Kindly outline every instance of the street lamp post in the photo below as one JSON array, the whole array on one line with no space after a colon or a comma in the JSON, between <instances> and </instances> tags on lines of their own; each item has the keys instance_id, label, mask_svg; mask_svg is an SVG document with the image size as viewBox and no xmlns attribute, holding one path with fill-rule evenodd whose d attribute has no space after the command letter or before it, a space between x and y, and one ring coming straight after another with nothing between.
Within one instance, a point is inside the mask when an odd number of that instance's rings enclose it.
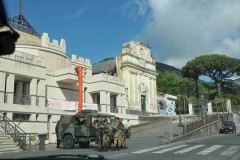
<instances>
[{"instance_id":1,"label":"street lamp post","mask_svg":"<svg viewBox=\"0 0 240 160\"><path fill-rule=\"evenodd\" d=\"M180 101L179 106L179 125L177 126L182 127L183 127L183 133L185 136L186 132L186 125L185 116L184 119L184 123L183 125L181 116L180 107L181 103L182 105L181 96L179 95L177 95L178 100ZM185 105L185 104L184 103L184 105Z\"/></svg>"},{"instance_id":2,"label":"street lamp post","mask_svg":"<svg viewBox=\"0 0 240 160\"><path fill-rule=\"evenodd\" d=\"M179 117L179 126L183 125L182 124L181 120L181 116L180 109L181 99L180 95L177 95L177 98L180 102L178 107Z\"/></svg>"}]
</instances>

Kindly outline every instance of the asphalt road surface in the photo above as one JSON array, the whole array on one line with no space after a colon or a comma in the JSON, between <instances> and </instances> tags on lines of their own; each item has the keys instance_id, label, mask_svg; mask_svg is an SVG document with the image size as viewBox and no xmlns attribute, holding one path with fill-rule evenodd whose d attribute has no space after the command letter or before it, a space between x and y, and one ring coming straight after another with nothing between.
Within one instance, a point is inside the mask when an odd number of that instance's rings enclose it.
<instances>
[{"instance_id":1,"label":"asphalt road surface","mask_svg":"<svg viewBox=\"0 0 240 160\"><path fill-rule=\"evenodd\" d=\"M165 127L157 128L134 135L131 139L127 141L129 149L123 149L119 151L98 152L95 145L90 146L90 147L85 149L77 147L77 146L73 149L59 149L53 148L53 150L42 151L28 152L24 152L16 154L4 154L0 155L0 159L13 158L23 158L28 157L48 155L69 154L75 155L76 154L103 155L106 159L119 160L184 160L240 160L240 133L232 134L221 134L213 136L207 137L166 145L162 144L171 137L171 133L170 126L163 126ZM172 126L172 136L174 136L181 133L181 129L179 129L174 123Z\"/></svg>"}]
</instances>

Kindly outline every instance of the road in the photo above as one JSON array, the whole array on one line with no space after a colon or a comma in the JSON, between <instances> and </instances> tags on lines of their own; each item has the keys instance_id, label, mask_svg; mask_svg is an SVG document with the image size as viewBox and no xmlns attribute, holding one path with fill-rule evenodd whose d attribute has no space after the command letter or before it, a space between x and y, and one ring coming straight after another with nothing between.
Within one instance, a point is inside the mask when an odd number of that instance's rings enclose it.
<instances>
[{"instance_id":1,"label":"road","mask_svg":"<svg viewBox=\"0 0 240 160\"><path fill-rule=\"evenodd\" d=\"M232 134L222 134L182 142L180 142L168 145L163 145L164 141L170 137L170 126L165 126L165 128L156 128L152 130L139 133L133 136L128 142L129 149L123 149L119 151L99 152L95 151L96 147L94 145L89 148L84 149L76 147L73 149L65 150L67 149L56 149L44 151L27 152L15 154L8 154L0 155L0 159L11 158L21 158L34 156L38 156L53 154L53 155L60 154L84 154L95 155L102 154L106 159L119 160L170 160L240 160L240 133ZM179 128L173 125L173 136L180 132Z\"/></svg>"}]
</instances>

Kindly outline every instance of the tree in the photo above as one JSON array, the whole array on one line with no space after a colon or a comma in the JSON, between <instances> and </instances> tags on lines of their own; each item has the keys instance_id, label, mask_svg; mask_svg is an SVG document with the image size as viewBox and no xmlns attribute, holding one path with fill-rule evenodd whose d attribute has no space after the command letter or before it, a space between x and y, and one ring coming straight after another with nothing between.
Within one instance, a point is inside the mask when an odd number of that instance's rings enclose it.
<instances>
[{"instance_id":1,"label":"tree","mask_svg":"<svg viewBox=\"0 0 240 160\"><path fill-rule=\"evenodd\" d=\"M214 82L215 86L218 91L219 97L220 97L221 90L222 91L226 90L227 86L228 87L227 83L226 79L231 77L235 73L240 71L240 60L224 55L213 54L211 55L204 55L196 58L195 61L196 61L202 65L204 69L203 75L205 75L211 78Z\"/></svg>"},{"instance_id":2,"label":"tree","mask_svg":"<svg viewBox=\"0 0 240 160\"><path fill-rule=\"evenodd\" d=\"M230 86L228 85L223 85L227 83L226 79L230 78L234 73L239 72L240 72L240 60L223 55L216 54L212 54L210 55L204 55L197 57L193 60L189 61L182 69L182 73L183 77L191 78L195 80L196 84L197 98L199 98L197 86L197 82L199 78L200 75L204 75L209 77L214 81L214 85L218 92L220 97L220 90L222 91L226 91L226 87Z\"/></svg>"},{"instance_id":3,"label":"tree","mask_svg":"<svg viewBox=\"0 0 240 160\"><path fill-rule=\"evenodd\" d=\"M192 60L188 62L187 63L183 68L182 67L181 74L183 77L193 79L195 82L196 98L199 99L199 95L198 82L200 75L203 74L204 69L203 68L201 65L202 64L195 61L196 60Z\"/></svg>"},{"instance_id":4,"label":"tree","mask_svg":"<svg viewBox=\"0 0 240 160\"><path fill-rule=\"evenodd\" d=\"M157 76L157 90L164 93L174 95L181 95L187 98L191 98L192 99L191 95L195 94L194 83L193 81L189 79L183 78L178 74L173 72L163 71L161 71L157 70L158 75Z\"/></svg>"}]
</instances>

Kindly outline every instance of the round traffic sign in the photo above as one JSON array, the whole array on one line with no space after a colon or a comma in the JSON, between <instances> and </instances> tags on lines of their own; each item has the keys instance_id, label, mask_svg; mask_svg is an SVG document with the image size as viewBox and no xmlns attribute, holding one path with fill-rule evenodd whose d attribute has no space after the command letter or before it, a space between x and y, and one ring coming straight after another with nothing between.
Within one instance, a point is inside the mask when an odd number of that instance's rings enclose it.
<instances>
[{"instance_id":1,"label":"round traffic sign","mask_svg":"<svg viewBox=\"0 0 240 160\"><path fill-rule=\"evenodd\" d=\"M173 113L173 108L169 106L168 108L167 106L167 112L169 113Z\"/></svg>"}]
</instances>

